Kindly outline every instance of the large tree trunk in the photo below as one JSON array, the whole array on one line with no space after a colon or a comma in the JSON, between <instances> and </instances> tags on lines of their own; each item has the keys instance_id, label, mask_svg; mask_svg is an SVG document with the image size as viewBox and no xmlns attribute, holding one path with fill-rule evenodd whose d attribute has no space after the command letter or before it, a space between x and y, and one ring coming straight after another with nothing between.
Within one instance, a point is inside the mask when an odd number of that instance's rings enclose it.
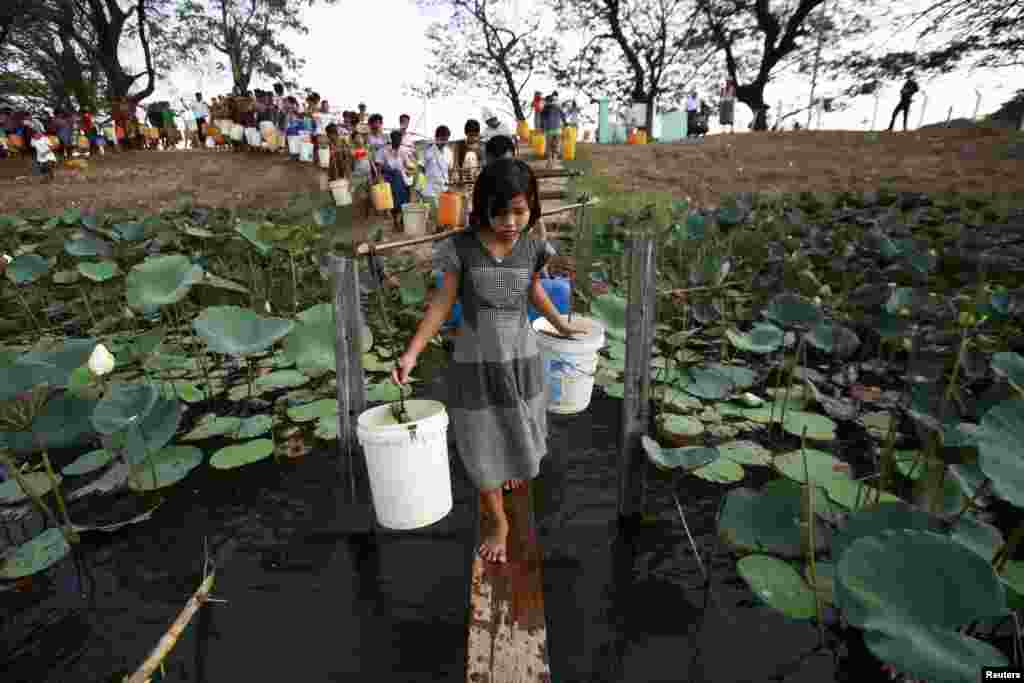
<instances>
[{"instance_id":1,"label":"large tree trunk","mask_svg":"<svg viewBox=\"0 0 1024 683\"><path fill-rule=\"evenodd\" d=\"M657 100L656 96L652 95L646 99L645 128L647 132L647 138L650 139L654 137L654 129L655 107Z\"/></svg>"},{"instance_id":2,"label":"large tree trunk","mask_svg":"<svg viewBox=\"0 0 1024 683\"><path fill-rule=\"evenodd\" d=\"M763 131L767 130L767 114L768 106L764 100L764 91L766 83L759 81L737 87L736 92L736 99L746 105L755 115L753 130L758 131Z\"/></svg>"}]
</instances>

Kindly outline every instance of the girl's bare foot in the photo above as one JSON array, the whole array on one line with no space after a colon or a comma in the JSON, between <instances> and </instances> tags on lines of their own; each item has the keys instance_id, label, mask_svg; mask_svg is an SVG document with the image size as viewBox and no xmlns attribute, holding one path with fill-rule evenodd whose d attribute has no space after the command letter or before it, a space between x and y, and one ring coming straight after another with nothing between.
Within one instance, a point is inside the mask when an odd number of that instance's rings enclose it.
<instances>
[{"instance_id":1,"label":"girl's bare foot","mask_svg":"<svg viewBox=\"0 0 1024 683\"><path fill-rule=\"evenodd\" d=\"M509 530L509 526L506 520L492 521L490 528L490 532L485 535L481 544L478 550L479 555L484 559L491 562L500 563L507 563L507 538Z\"/></svg>"},{"instance_id":2,"label":"girl's bare foot","mask_svg":"<svg viewBox=\"0 0 1024 683\"><path fill-rule=\"evenodd\" d=\"M503 489L506 491L510 491L521 487L525 485L525 480L519 479L511 479L503 483Z\"/></svg>"}]
</instances>

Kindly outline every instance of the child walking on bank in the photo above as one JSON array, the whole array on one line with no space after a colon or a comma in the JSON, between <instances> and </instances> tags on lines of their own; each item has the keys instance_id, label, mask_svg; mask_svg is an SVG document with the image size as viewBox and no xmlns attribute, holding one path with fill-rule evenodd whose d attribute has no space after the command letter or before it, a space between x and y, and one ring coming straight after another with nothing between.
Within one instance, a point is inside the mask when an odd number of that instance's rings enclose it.
<instances>
[{"instance_id":1,"label":"child walking on bank","mask_svg":"<svg viewBox=\"0 0 1024 683\"><path fill-rule=\"evenodd\" d=\"M548 243L525 236L541 217L537 179L529 165L517 159L500 159L486 166L475 184L469 229L439 242L434 257L434 268L444 273L443 286L436 292L426 315L391 377L396 384L406 384L420 354L448 318L456 299L461 299L464 321L448 366L448 409L459 455L474 485L481 491L485 511L491 523L477 552L487 561L506 563L509 526L503 506L503 490L513 489L536 477L547 448L547 409L542 364L535 334L529 322L527 303L532 304L564 337L588 331L582 325L565 323L541 286L539 273L553 251Z\"/></svg>"}]
</instances>

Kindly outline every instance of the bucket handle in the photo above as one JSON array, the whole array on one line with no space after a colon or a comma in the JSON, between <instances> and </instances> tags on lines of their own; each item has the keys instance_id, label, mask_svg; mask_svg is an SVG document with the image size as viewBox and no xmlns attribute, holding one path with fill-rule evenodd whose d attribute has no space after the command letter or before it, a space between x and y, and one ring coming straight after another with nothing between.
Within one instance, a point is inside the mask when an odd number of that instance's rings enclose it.
<instances>
[{"instance_id":1,"label":"bucket handle","mask_svg":"<svg viewBox=\"0 0 1024 683\"><path fill-rule=\"evenodd\" d=\"M565 358L559 355L557 358L559 362L571 368L581 375L588 377L596 377L597 371L591 372L584 371L578 366L574 363L564 359Z\"/></svg>"}]
</instances>

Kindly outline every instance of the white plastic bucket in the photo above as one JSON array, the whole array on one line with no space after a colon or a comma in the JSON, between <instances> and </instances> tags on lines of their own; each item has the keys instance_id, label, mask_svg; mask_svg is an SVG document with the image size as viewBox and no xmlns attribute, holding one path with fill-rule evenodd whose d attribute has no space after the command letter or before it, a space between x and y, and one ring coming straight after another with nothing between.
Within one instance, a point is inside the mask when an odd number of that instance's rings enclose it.
<instances>
[{"instance_id":1,"label":"white plastic bucket","mask_svg":"<svg viewBox=\"0 0 1024 683\"><path fill-rule=\"evenodd\" d=\"M543 362L549 412L568 415L580 413L588 407L591 400L599 350L605 345L605 331L600 322L581 316L573 316L573 322L589 328L590 332L585 335L576 335L572 338L553 337L540 332L558 334L544 317L537 318L533 323L533 328L537 333L537 339Z\"/></svg>"},{"instance_id":2,"label":"white plastic bucket","mask_svg":"<svg viewBox=\"0 0 1024 683\"><path fill-rule=\"evenodd\" d=\"M259 128L245 128L245 135L247 144L254 147L260 146L262 142L262 137Z\"/></svg>"},{"instance_id":3,"label":"white plastic bucket","mask_svg":"<svg viewBox=\"0 0 1024 683\"><path fill-rule=\"evenodd\" d=\"M310 163L314 160L314 145L310 142L302 142L300 146L300 161Z\"/></svg>"},{"instance_id":4,"label":"white plastic bucket","mask_svg":"<svg viewBox=\"0 0 1024 683\"><path fill-rule=\"evenodd\" d=\"M453 506L447 434L449 420L443 403L429 400L405 400L405 408L413 422L398 425L393 417L391 403L363 411L357 422L357 436L365 455L375 513L379 523L386 528L397 530L411 530L434 524L449 514Z\"/></svg>"},{"instance_id":5,"label":"white plastic bucket","mask_svg":"<svg viewBox=\"0 0 1024 683\"><path fill-rule=\"evenodd\" d=\"M320 147L318 153L319 167L326 169L330 167L330 148L326 147Z\"/></svg>"},{"instance_id":6,"label":"white plastic bucket","mask_svg":"<svg viewBox=\"0 0 1024 683\"><path fill-rule=\"evenodd\" d=\"M300 136L288 136L287 139L289 155L296 156L300 155L302 139Z\"/></svg>"},{"instance_id":7,"label":"white plastic bucket","mask_svg":"<svg viewBox=\"0 0 1024 683\"><path fill-rule=\"evenodd\" d=\"M348 180L342 178L329 183L329 188L331 191L337 206L347 206L352 204L352 199L350 185Z\"/></svg>"},{"instance_id":8,"label":"white plastic bucket","mask_svg":"<svg viewBox=\"0 0 1024 683\"><path fill-rule=\"evenodd\" d=\"M230 130L230 137L232 141L237 142L242 142L244 138L244 128L239 125L233 125Z\"/></svg>"},{"instance_id":9,"label":"white plastic bucket","mask_svg":"<svg viewBox=\"0 0 1024 683\"><path fill-rule=\"evenodd\" d=\"M407 203L402 206L404 233L413 236L426 235L427 218L429 214L429 209L428 205L420 203Z\"/></svg>"},{"instance_id":10,"label":"white plastic bucket","mask_svg":"<svg viewBox=\"0 0 1024 683\"><path fill-rule=\"evenodd\" d=\"M260 131L272 131L276 130L276 126L274 122L267 120L259 122L259 127Z\"/></svg>"}]
</instances>

